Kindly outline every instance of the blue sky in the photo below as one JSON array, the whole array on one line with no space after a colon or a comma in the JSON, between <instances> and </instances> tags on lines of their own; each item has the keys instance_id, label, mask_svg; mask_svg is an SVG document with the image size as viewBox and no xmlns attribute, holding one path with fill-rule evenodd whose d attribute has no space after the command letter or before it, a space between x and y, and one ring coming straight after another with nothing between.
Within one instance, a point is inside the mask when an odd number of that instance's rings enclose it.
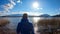
<instances>
[{"instance_id":1,"label":"blue sky","mask_svg":"<svg viewBox=\"0 0 60 34\"><path fill-rule=\"evenodd\" d=\"M39 14L46 14L53 15L60 14L60 0L0 0L0 13L3 14L9 14L14 13L12 14L16 13L19 14L17 13L22 13L26 12L30 14L34 14L33 13L38 15ZM39 6L38 8L40 9L33 8L33 6L32 6L34 2L38 2Z\"/></svg>"}]
</instances>

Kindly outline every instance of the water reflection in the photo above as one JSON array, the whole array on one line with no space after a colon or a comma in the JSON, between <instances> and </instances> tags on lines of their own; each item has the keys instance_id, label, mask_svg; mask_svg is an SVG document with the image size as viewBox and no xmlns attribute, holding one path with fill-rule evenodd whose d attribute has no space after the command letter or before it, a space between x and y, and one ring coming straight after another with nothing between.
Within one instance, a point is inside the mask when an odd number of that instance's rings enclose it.
<instances>
[{"instance_id":1,"label":"water reflection","mask_svg":"<svg viewBox=\"0 0 60 34\"><path fill-rule=\"evenodd\" d=\"M36 23L38 22L39 19L40 21L40 17L36 18L38 17L34 17L33 19L35 24Z\"/></svg>"}]
</instances>

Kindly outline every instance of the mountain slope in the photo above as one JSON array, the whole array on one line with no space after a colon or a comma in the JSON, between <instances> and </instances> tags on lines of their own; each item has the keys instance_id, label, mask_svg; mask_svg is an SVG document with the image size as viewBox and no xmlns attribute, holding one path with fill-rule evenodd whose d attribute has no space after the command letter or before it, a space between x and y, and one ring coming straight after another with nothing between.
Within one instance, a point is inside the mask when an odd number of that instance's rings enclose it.
<instances>
[{"instance_id":1,"label":"mountain slope","mask_svg":"<svg viewBox=\"0 0 60 34\"><path fill-rule=\"evenodd\" d=\"M51 17L51 16L47 14L44 14L40 15L40 17Z\"/></svg>"}]
</instances>

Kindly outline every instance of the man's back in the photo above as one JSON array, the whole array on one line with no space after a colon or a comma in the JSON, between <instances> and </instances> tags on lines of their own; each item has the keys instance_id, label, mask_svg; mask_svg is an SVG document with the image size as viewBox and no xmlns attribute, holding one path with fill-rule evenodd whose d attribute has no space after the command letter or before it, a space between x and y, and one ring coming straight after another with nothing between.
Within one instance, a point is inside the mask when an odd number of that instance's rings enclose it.
<instances>
[{"instance_id":1,"label":"man's back","mask_svg":"<svg viewBox=\"0 0 60 34\"><path fill-rule=\"evenodd\" d=\"M34 29L32 23L29 22L27 16L27 14L24 14L22 19L21 22L20 21L17 27L17 34L19 34L21 31L21 34L34 34Z\"/></svg>"},{"instance_id":2,"label":"man's back","mask_svg":"<svg viewBox=\"0 0 60 34\"><path fill-rule=\"evenodd\" d=\"M19 25L20 29L19 29L21 33L22 34L31 34L29 33L33 34L34 32L32 23L19 23L20 27Z\"/></svg>"}]
</instances>

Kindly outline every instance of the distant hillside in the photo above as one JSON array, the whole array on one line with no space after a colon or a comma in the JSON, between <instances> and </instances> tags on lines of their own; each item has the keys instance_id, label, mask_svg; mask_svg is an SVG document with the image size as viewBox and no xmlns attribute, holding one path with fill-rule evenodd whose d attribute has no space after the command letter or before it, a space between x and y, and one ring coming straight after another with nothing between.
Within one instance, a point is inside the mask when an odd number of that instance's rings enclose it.
<instances>
[{"instance_id":1,"label":"distant hillside","mask_svg":"<svg viewBox=\"0 0 60 34\"><path fill-rule=\"evenodd\" d=\"M5 16L12 17L18 17L16 16L20 17L18 16L23 16L23 14L9 14L11 15L7 15ZM43 14L38 17L51 17L51 16L47 14ZM34 17L36 16L33 15L28 15ZM3 15L3 17L4 17L4 16Z\"/></svg>"},{"instance_id":2,"label":"distant hillside","mask_svg":"<svg viewBox=\"0 0 60 34\"><path fill-rule=\"evenodd\" d=\"M55 15L51 17L60 17L60 13L59 15Z\"/></svg>"},{"instance_id":3,"label":"distant hillside","mask_svg":"<svg viewBox=\"0 0 60 34\"><path fill-rule=\"evenodd\" d=\"M51 16L47 14L44 14L40 15L40 17L51 17Z\"/></svg>"},{"instance_id":4,"label":"distant hillside","mask_svg":"<svg viewBox=\"0 0 60 34\"><path fill-rule=\"evenodd\" d=\"M55 15L51 16L48 14L43 14L39 16L42 17L60 17L60 13L59 15ZM4 15L6 16L11 17L18 17L16 16L20 17L18 16L23 16L23 14L12 14L8 15ZM32 14L31 16L33 16ZM30 15L29 14L29 16L30 16ZM1 17L0 16L0 18L1 18ZM4 17L4 16L3 16L3 17Z\"/></svg>"}]
</instances>

